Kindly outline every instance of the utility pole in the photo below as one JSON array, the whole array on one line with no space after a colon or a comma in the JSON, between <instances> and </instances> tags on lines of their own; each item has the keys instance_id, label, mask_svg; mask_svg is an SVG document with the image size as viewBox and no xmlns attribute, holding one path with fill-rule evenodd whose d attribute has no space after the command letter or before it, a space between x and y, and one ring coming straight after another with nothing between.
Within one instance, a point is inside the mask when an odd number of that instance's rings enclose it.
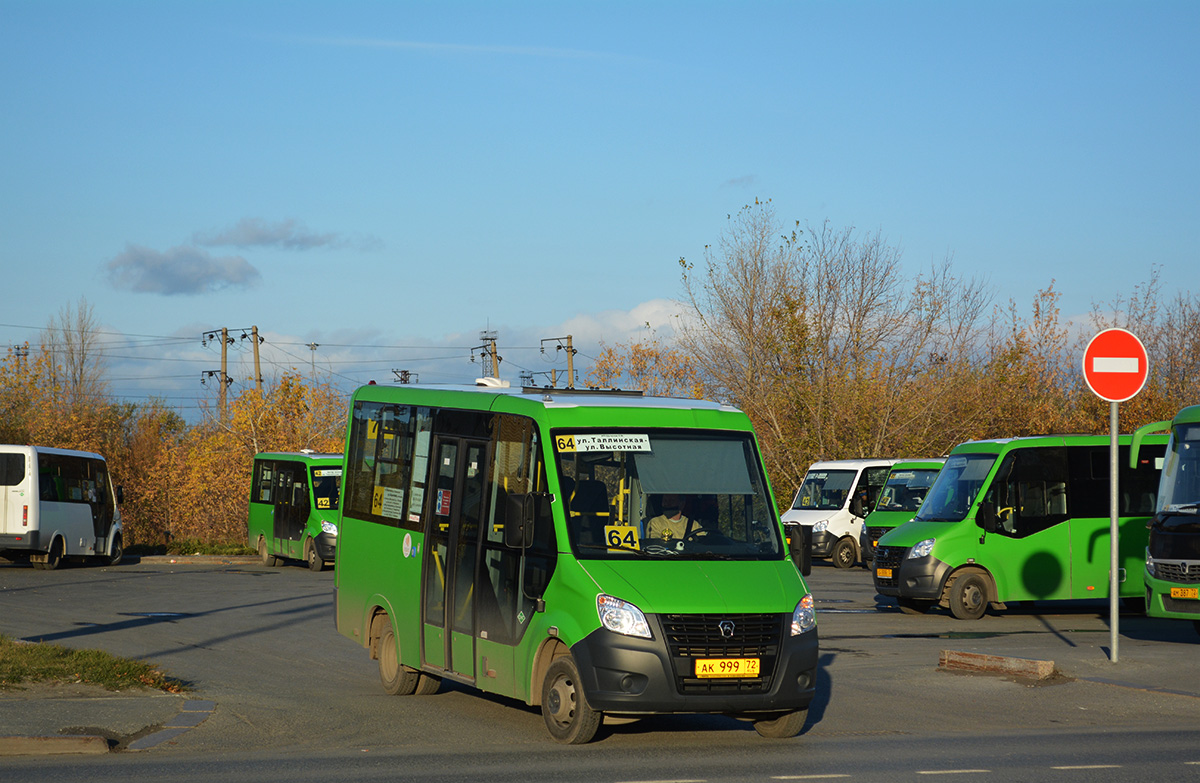
<instances>
[{"instance_id":1,"label":"utility pole","mask_svg":"<svg viewBox=\"0 0 1200 783\"><path fill-rule=\"evenodd\" d=\"M219 386L219 407L221 414L222 421L226 421L228 417L227 404L227 387L228 383L227 362L228 344L232 341L228 334L228 329L224 327L221 330L221 382Z\"/></svg>"},{"instance_id":2,"label":"utility pole","mask_svg":"<svg viewBox=\"0 0 1200 783\"><path fill-rule=\"evenodd\" d=\"M261 394L262 390L262 380L260 362L259 346L264 340L258 334L257 326L252 326L250 336L253 348L254 376L257 391ZM242 339L248 339L246 334L243 330Z\"/></svg>"},{"instance_id":3,"label":"utility pole","mask_svg":"<svg viewBox=\"0 0 1200 783\"><path fill-rule=\"evenodd\" d=\"M23 360L28 357L29 349L29 345L27 341L22 345L18 344L11 347L10 350L14 355L16 359L16 368L19 373L21 371Z\"/></svg>"},{"instance_id":4,"label":"utility pole","mask_svg":"<svg viewBox=\"0 0 1200 783\"><path fill-rule=\"evenodd\" d=\"M320 345L314 342L306 344L310 349L311 353L310 369L310 379L315 382L315 351Z\"/></svg>"},{"instance_id":5,"label":"utility pole","mask_svg":"<svg viewBox=\"0 0 1200 783\"><path fill-rule=\"evenodd\" d=\"M499 367L502 359L497 352L497 332L484 330L479 333L483 344L472 349L472 362L474 358L474 351L479 350L484 352L484 376L499 378Z\"/></svg>"},{"instance_id":6,"label":"utility pole","mask_svg":"<svg viewBox=\"0 0 1200 783\"><path fill-rule=\"evenodd\" d=\"M419 375L408 370L392 369L392 371L398 382L402 384L406 384L419 383Z\"/></svg>"},{"instance_id":7,"label":"utility pole","mask_svg":"<svg viewBox=\"0 0 1200 783\"><path fill-rule=\"evenodd\" d=\"M567 373L566 388L573 389L575 376L573 365L573 357L577 352L572 343L573 335L567 335L563 337L547 338L541 340L541 350L544 355L545 351L545 342L557 341L556 352L565 350L567 358ZM557 371L552 370L552 386L557 386Z\"/></svg>"}]
</instances>

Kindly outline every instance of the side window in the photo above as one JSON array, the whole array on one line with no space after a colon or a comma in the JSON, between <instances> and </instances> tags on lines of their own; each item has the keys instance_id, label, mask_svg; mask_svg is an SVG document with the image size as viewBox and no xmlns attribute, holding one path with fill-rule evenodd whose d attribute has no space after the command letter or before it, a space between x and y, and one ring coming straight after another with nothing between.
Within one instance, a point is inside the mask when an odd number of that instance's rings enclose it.
<instances>
[{"instance_id":1,"label":"side window","mask_svg":"<svg viewBox=\"0 0 1200 783\"><path fill-rule=\"evenodd\" d=\"M424 483L416 478L424 476L429 440L429 428L419 429L420 421L428 422L428 411L422 417L418 410L405 406L360 401L354 407L346 462L345 491L342 503L346 515L374 522L418 530ZM418 465L414 465L414 442L419 439L425 444Z\"/></svg>"},{"instance_id":2,"label":"side window","mask_svg":"<svg viewBox=\"0 0 1200 783\"><path fill-rule=\"evenodd\" d=\"M1011 452L1004 458L985 500L994 504L999 525L998 532L1015 538L1023 538L1049 528L1068 519L1068 485L1067 452L1065 448L1027 448Z\"/></svg>"},{"instance_id":3,"label":"side window","mask_svg":"<svg viewBox=\"0 0 1200 783\"><path fill-rule=\"evenodd\" d=\"M274 478L274 463L269 460L256 460L252 482L251 502L264 503L268 504L272 503L272 489Z\"/></svg>"},{"instance_id":4,"label":"side window","mask_svg":"<svg viewBox=\"0 0 1200 783\"><path fill-rule=\"evenodd\" d=\"M23 454L10 454L0 454L0 486L16 486L22 483L25 477L25 459Z\"/></svg>"},{"instance_id":5,"label":"side window","mask_svg":"<svg viewBox=\"0 0 1200 783\"><path fill-rule=\"evenodd\" d=\"M885 485L891 468L889 466L867 468L864 472L866 477L867 495L864 509L869 510L874 508L880 492Z\"/></svg>"}]
</instances>

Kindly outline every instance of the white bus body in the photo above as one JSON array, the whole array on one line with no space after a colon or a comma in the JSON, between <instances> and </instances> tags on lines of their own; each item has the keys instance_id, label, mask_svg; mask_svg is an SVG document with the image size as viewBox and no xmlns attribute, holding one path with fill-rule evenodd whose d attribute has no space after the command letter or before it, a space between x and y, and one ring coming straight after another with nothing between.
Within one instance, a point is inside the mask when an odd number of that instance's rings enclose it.
<instances>
[{"instance_id":1,"label":"white bus body","mask_svg":"<svg viewBox=\"0 0 1200 783\"><path fill-rule=\"evenodd\" d=\"M105 459L94 453L34 446L0 444L0 554L11 559L28 558L35 568L55 569L67 558L90 558L112 565L120 561L123 554L123 527L117 503L119 492L112 484Z\"/></svg>"}]
</instances>

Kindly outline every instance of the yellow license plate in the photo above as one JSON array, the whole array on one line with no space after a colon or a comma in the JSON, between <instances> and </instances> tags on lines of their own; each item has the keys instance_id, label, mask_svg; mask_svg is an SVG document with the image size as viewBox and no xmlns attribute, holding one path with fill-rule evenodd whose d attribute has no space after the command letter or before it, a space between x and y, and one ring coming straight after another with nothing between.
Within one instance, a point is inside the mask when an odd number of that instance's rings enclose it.
<instances>
[{"instance_id":1,"label":"yellow license plate","mask_svg":"<svg viewBox=\"0 0 1200 783\"><path fill-rule=\"evenodd\" d=\"M1190 587L1172 587L1170 590L1170 597L1177 599L1200 599L1200 588Z\"/></svg>"},{"instance_id":2,"label":"yellow license plate","mask_svg":"<svg viewBox=\"0 0 1200 783\"><path fill-rule=\"evenodd\" d=\"M760 658L721 658L719 659L697 659L695 663L695 676L699 678L725 678L758 677L760 670Z\"/></svg>"},{"instance_id":3,"label":"yellow license plate","mask_svg":"<svg viewBox=\"0 0 1200 783\"><path fill-rule=\"evenodd\" d=\"M877 577L882 578L892 578L893 574L893 570L890 568L877 568L876 573Z\"/></svg>"}]
</instances>

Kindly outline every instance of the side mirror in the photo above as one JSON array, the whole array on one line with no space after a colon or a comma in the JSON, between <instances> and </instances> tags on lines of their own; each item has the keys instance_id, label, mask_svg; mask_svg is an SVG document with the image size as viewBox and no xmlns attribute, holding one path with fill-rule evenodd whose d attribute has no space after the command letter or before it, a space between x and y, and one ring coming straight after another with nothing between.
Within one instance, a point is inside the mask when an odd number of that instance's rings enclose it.
<instances>
[{"instance_id":1,"label":"side mirror","mask_svg":"<svg viewBox=\"0 0 1200 783\"><path fill-rule=\"evenodd\" d=\"M789 554L801 575L808 576L811 572L811 527L803 525L785 525L786 540Z\"/></svg>"},{"instance_id":2,"label":"side mirror","mask_svg":"<svg viewBox=\"0 0 1200 783\"><path fill-rule=\"evenodd\" d=\"M862 500L857 495L851 500L849 509L851 514L862 519L865 515Z\"/></svg>"},{"instance_id":3,"label":"side mirror","mask_svg":"<svg viewBox=\"0 0 1200 783\"><path fill-rule=\"evenodd\" d=\"M532 493L515 493L507 495L504 523L504 542L507 547L524 549L530 547L533 542L536 505L537 497Z\"/></svg>"},{"instance_id":4,"label":"side mirror","mask_svg":"<svg viewBox=\"0 0 1200 783\"><path fill-rule=\"evenodd\" d=\"M123 486L119 485L115 488L115 496L117 504L122 504L124 501Z\"/></svg>"},{"instance_id":5,"label":"side mirror","mask_svg":"<svg viewBox=\"0 0 1200 783\"><path fill-rule=\"evenodd\" d=\"M998 529L997 518L995 508L993 504L989 502L981 502L975 517L977 525L983 528L987 533L995 533Z\"/></svg>"}]
</instances>

